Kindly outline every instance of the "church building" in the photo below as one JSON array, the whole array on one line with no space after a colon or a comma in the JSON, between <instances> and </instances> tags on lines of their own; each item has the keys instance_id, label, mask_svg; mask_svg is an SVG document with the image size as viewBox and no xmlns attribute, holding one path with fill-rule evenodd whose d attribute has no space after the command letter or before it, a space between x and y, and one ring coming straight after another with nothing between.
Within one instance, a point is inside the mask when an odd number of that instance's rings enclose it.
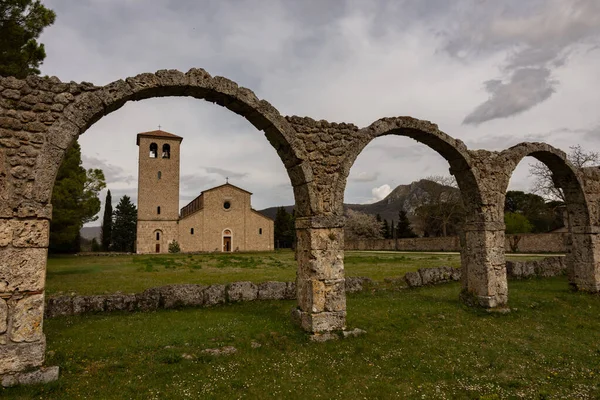
<instances>
[{"instance_id":1,"label":"church building","mask_svg":"<svg viewBox=\"0 0 600 400\"><path fill-rule=\"evenodd\" d=\"M274 249L274 221L251 208L251 193L229 183L206 190L179 211L180 147L183 138L161 130L138 133L136 142L139 147L137 240L136 247L137 254L156 253L168 253L169 244L177 240L182 252L222 252L245 251L269 251Z\"/></svg>"}]
</instances>

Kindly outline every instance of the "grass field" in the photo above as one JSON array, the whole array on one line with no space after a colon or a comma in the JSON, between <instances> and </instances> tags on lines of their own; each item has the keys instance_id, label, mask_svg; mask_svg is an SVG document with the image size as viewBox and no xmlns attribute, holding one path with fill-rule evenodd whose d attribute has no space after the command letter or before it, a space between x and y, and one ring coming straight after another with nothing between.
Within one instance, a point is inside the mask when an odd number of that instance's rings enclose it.
<instances>
[{"instance_id":1,"label":"grass field","mask_svg":"<svg viewBox=\"0 0 600 400\"><path fill-rule=\"evenodd\" d=\"M60 293L97 294L119 292L140 292L147 288L174 283L198 283L205 284L224 283L247 280L258 283L271 280L280 281L294 281L297 267L292 250L264 253L248 253L224 254L116 256L112 257L98 256L70 256L49 258L47 269L47 295ZM460 267L460 257L456 254L346 252L345 259L346 276L366 276L375 280L404 276L407 271L411 271L424 267L437 267L445 265L456 267Z\"/></svg>"},{"instance_id":2,"label":"grass field","mask_svg":"<svg viewBox=\"0 0 600 400\"><path fill-rule=\"evenodd\" d=\"M458 302L459 283L409 290L377 291L348 295L348 328L360 327L368 332L365 336L321 344L309 342L305 334L290 323L289 311L296 304L292 301L263 301L199 309L165 310L149 313L94 315L54 318L45 322L48 345L47 365L61 365L60 381L43 386L0 389L1 399L209 399L213 398L368 399L408 398L413 399L600 399L600 297L567 291L566 278L509 281L511 314L493 314L467 308ZM203 349L234 345L238 352L225 356L206 355Z\"/></svg>"}]
</instances>

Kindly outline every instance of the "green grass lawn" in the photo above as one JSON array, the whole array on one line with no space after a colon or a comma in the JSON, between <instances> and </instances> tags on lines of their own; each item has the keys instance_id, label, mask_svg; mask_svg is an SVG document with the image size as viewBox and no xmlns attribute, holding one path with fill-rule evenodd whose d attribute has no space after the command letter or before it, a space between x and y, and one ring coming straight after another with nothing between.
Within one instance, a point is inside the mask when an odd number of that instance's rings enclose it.
<instances>
[{"instance_id":1,"label":"green grass lawn","mask_svg":"<svg viewBox=\"0 0 600 400\"><path fill-rule=\"evenodd\" d=\"M360 337L325 343L310 343L305 334L290 322L289 311L296 303L292 301L268 301L233 304L211 308L168 310L146 313L120 313L55 318L45 321L48 349L47 365L58 365L62 368L59 381L43 386L0 389L1 399L208 399L212 398L369 399L407 398L412 399L600 399L600 296L569 292L566 277L509 282L511 314L494 314L468 308L457 301L460 285L456 283L410 290L375 290L348 296L348 326L364 328L368 333ZM237 353L226 356L209 356L201 350L235 345Z\"/></svg>"},{"instance_id":2,"label":"green grass lawn","mask_svg":"<svg viewBox=\"0 0 600 400\"><path fill-rule=\"evenodd\" d=\"M74 256L52 257L48 258L47 275L47 295L53 295L59 293L77 293L83 295L119 292L140 292L148 288L168 284L185 283L213 284L247 280L258 283L271 280L280 281L295 281L297 265L293 252L288 250L268 253L255 253L179 255L105 256ZM347 276L366 276L375 280L404 276L406 272L425 267L437 267L445 265L456 267L460 267L460 257L456 254L398 253L345 252L345 267Z\"/></svg>"}]
</instances>

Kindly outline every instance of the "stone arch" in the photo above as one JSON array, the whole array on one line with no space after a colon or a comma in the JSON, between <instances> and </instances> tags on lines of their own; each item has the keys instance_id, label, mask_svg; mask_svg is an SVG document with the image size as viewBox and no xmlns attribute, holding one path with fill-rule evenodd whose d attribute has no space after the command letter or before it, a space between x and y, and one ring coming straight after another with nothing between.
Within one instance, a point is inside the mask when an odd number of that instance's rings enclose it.
<instances>
[{"instance_id":1,"label":"stone arch","mask_svg":"<svg viewBox=\"0 0 600 400\"><path fill-rule=\"evenodd\" d=\"M555 185L563 189L567 203L567 210L573 226L588 226L592 225L590 214L583 187L583 183L578 170L568 159L564 152L546 143L532 142L522 142L501 152L500 155L504 161L505 173L509 180L517 166L525 157L530 156L535 158L547 166L553 174L553 178Z\"/></svg>"},{"instance_id":2,"label":"stone arch","mask_svg":"<svg viewBox=\"0 0 600 400\"><path fill-rule=\"evenodd\" d=\"M450 165L449 173L456 178L467 212L467 216L461 236L461 249L462 287L461 298L467 303L485 307L496 307L504 305L508 299L505 269L500 267L504 265L504 253L500 254L496 248L499 237L498 230L503 232L504 224L495 220L491 211L495 206L489 195L490 190L483 185L486 174L482 169L478 159L482 156L494 156L485 152L478 153L469 151L464 143L439 130L437 124L408 117L381 118L368 126L359 130L354 141L347 149L347 154L342 163L340 176L336 189L336 204L342 207L345 187L351 167L362 150L375 138L387 135L396 135L409 137L429 147L443 157Z\"/></svg>"},{"instance_id":3,"label":"stone arch","mask_svg":"<svg viewBox=\"0 0 600 400\"><path fill-rule=\"evenodd\" d=\"M297 140L295 130L277 110L267 101L258 99L251 90L239 86L229 79L217 76L213 77L202 69L194 68L185 73L175 70L161 70L154 73L146 73L114 82L102 87L86 86L87 90L75 96L65 92L63 101L66 105L60 118L49 127L42 157L38 161L36 169L44 172L35 179L34 188L38 202L49 204L54 180L64 154L71 144L92 125L104 116L120 108L129 101L136 101L155 97L178 96L192 97L209 101L227 108L246 119L259 130L264 131L265 136L277 152L287 171L293 187L299 212L307 213L312 195L306 185L311 175L310 166L304 162L305 156L304 144Z\"/></svg>"},{"instance_id":4,"label":"stone arch","mask_svg":"<svg viewBox=\"0 0 600 400\"><path fill-rule=\"evenodd\" d=\"M521 160L528 156L534 157L549 168L555 185L563 190L568 217L569 235L567 245L566 265L569 281L572 286L579 290L594 292L600 291L600 273L597 265L597 248L599 247L596 221L592 212L593 206L586 195L585 172L578 169L570 162L564 152L546 143L530 142L522 142L500 153L505 165L504 172L507 177L503 190L506 191L510 177Z\"/></svg>"},{"instance_id":5,"label":"stone arch","mask_svg":"<svg viewBox=\"0 0 600 400\"><path fill-rule=\"evenodd\" d=\"M358 131L358 138L349 149L341 167L341 177L337 184L335 192L342 199L337 203L343 203L343 196L350 170L359 155L367 145L377 138L388 135L395 135L409 137L429 147L447 160L450 166L450 172L457 180L464 201L471 215L478 216L477 208L482 202L477 179L471 168L471 158L466 146L462 141L455 139L438 129L437 124L409 117L381 118L368 126Z\"/></svg>"}]
</instances>

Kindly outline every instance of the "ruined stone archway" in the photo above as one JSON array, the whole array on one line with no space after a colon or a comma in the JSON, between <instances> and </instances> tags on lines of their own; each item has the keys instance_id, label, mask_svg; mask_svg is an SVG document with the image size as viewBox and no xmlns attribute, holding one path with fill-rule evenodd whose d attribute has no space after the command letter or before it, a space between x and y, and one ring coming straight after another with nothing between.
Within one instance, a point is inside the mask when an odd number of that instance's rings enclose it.
<instances>
[{"instance_id":1,"label":"ruined stone archway","mask_svg":"<svg viewBox=\"0 0 600 400\"><path fill-rule=\"evenodd\" d=\"M45 338L42 330L43 320L46 261L51 213L51 196L55 178L65 152L76 138L102 117L120 108L128 101L167 96L187 96L210 101L223 106L244 117L265 135L280 157L290 177L299 215L310 215L313 193L309 190L311 178L311 166L306 163L303 143L296 139L296 133L284 117L266 101L258 99L253 92L225 78L211 76L202 69L193 69L184 74L173 70L163 70L153 74L143 74L101 87L86 83L64 83L55 78L43 78L31 76L24 80L0 77L0 283L0 378L18 382L20 372L41 366L44 360Z\"/></svg>"},{"instance_id":2,"label":"ruined stone archway","mask_svg":"<svg viewBox=\"0 0 600 400\"><path fill-rule=\"evenodd\" d=\"M296 313L304 330L317 334L346 328L346 301L344 285L343 195L349 171L359 153L372 140L381 135L397 134L410 137L434 149L449 162L451 172L457 179L470 216L462 238L463 298L484 307L503 306L507 301L506 274L504 260L504 196L509 176L520 158L530 154L550 163L565 157L549 147L509 149L501 153L482 150L468 150L464 144L439 131L436 125L408 117L384 118L361 130L353 124L316 121L307 117L283 116L267 102L259 99L250 91L225 78L211 76L202 69L192 69L186 73L172 70L161 70L154 74L143 74L101 87L88 83L64 83L57 79L31 76L26 79L0 78L0 380L15 383L26 373L29 380L56 378L57 370L40 369L44 361L45 339L42 330L47 247L51 207L50 200L55 177L65 151L76 138L103 116L121 107L128 101L167 96L188 96L217 103L244 117L265 135L280 156L292 183L296 203L297 253L298 264L297 281L298 306ZM557 180L576 177L581 186L573 189L574 212L581 216L574 228L573 249L582 249L573 260L581 265L600 266L600 168L587 168L582 170L566 169L557 161L556 171ZM575 285L583 290L600 291L600 267L586 268Z\"/></svg>"},{"instance_id":3,"label":"ruined stone archway","mask_svg":"<svg viewBox=\"0 0 600 400\"><path fill-rule=\"evenodd\" d=\"M586 193L585 185L592 180L584 178L584 172L572 165L564 152L546 143L535 143L523 142L501 152L504 180L500 181L505 193L508 186L509 180L518 164L527 156L533 157L547 166L551 172L555 186L563 190L568 215L569 237L566 260L567 268L570 284L579 290L595 292L600 291L600 260L597 260L597 253L600 246L597 233L593 227L598 225L594 219L591 211L593 202Z\"/></svg>"},{"instance_id":4,"label":"ruined stone archway","mask_svg":"<svg viewBox=\"0 0 600 400\"><path fill-rule=\"evenodd\" d=\"M471 153L462 141L453 138L438 129L437 124L408 117L382 118L358 131L358 135L348 147L347 155L342 164L342 172L338 181L335 192L338 196L336 203L341 207L343 203L343 196L350 169L358 156L370 142L379 137L387 135L395 135L409 137L439 153L450 165L450 174L456 178L467 213L467 219L461 239L462 243L461 252L463 299L485 307L495 307L505 305L508 298L505 270L498 267L504 264L504 254L495 251L497 231L504 229L503 222L499 223L491 219L487 206L489 194L481 187L479 177L480 169L476 168Z\"/></svg>"}]
</instances>

